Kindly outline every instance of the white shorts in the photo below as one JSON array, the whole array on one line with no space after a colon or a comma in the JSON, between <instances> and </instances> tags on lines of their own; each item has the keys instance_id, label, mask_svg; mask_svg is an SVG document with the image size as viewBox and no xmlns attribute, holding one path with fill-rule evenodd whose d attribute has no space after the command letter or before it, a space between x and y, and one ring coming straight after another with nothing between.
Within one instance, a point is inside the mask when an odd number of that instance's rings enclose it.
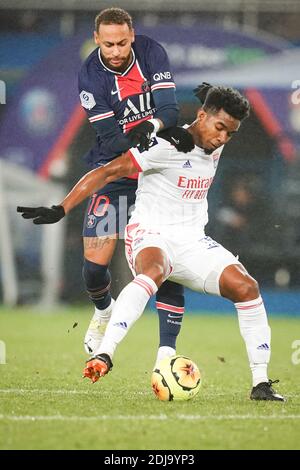
<instances>
[{"instance_id":1,"label":"white shorts","mask_svg":"<svg viewBox=\"0 0 300 470\"><path fill-rule=\"evenodd\" d=\"M134 276L136 275L134 267L136 257L141 250L151 247L156 247L161 249L166 255L169 261L170 267L170 274L166 277L193 290L210 294L220 295L219 282L220 277L225 268L231 265L240 264L237 257L227 250L221 245L207 236L197 239L176 240L176 233L173 240L168 236L162 235L158 232L147 229L143 229L139 224L129 224L125 230L125 245L126 257L130 268Z\"/></svg>"}]
</instances>

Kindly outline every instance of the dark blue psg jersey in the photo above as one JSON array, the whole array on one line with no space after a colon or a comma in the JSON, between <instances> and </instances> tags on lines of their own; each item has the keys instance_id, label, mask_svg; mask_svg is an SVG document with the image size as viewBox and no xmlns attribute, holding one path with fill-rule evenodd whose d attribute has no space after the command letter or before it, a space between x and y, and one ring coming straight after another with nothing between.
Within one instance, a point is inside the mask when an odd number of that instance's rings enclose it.
<instances>
[{"instance_id":1,"label":"dark blue psg jersey","mask_svg":"<svg viewBox=\"0 0 300 470\"><path fill-rule=\"evenodd\" d=\"M97 166L111 160L129 148L128 141L126 134L131 128L145 120L155 117L161 119L166 127L176 125L178 110L175 94L175 86L171 72L168 57L162 46L149 37L137 35L132 46L133 61L123 73L114 71L105 66L102 60L99 48L95 49L84 62L79 74L79 90L81 103L88 115L89 120L97 132L98 144L90 154L90 164Z\"/></svg>"}]
</instances>

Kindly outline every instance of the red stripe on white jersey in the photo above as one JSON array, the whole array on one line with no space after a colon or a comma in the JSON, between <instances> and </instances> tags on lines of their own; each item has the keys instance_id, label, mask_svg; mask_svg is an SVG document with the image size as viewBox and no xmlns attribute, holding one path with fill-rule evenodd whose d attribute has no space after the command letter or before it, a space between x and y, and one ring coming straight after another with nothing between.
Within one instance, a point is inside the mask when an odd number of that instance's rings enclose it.
<instances>
[{"instance_id":1,"label":"red stripe on white jersey","mask_svg":"<svg viewBox=\"0 0 300 470\"><path fill-rule=\"evenodd\" d=\"M174 313L178 313L183 314L185 310L184 307L178 307L168 304L167 304L160 302L156 302L156 308L159 309L169 311Z\"/></svg>"},{"instance_id":2,"label":"red stripe on white jersey","mask_svg":"<svg viewBox=\"0 0 300 470\"><path fill-rule=\"evenodd\" d=\"M130 234L132 231L136 229L139 225L139 223L136 223L128 225L127 224L126 229L127 237L125 238L129 238L127 239L131 240L133 239Z\"/></svg>"},{"instance_id":3,"label":"red stripe on white jersey","mask_svg":"<svg viewBox=\"0 0 300 470\"><path fill-rule=\"evenodd\" d=\"M128 154L132 161L134 165L140 173L141 172L143 171L139 164L130 150L128 150Z\"/></svg>"}]
</instances>

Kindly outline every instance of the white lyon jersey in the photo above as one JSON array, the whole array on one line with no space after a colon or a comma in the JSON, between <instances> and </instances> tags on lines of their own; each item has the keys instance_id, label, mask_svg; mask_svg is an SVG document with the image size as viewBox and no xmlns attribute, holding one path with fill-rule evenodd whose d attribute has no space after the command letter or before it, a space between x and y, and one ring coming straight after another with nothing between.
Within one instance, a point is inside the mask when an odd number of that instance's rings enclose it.
<instances>
[{"instance_id":1,"label":"white lyon jersey","mask_svg":"<svg viewBox=\"0 0 300 470\"><path fill-rule=\"evenodd\" d=\"M135 209L126 228L125 239L126 257L133 274L136 275L135 268L135 259L144 248L155 247L160 249L166 254L169 265L166 278L197 291L211 294L220 295L219 283L220 277L225 268L231 265L239 264L238 259L221 245L209 237L205 236L204 229L208 220L207 205L207 194L213 180L221 153L221 147L208 156L199 146L188 154L180 153L170 144L164 140L156 137L151 148L147 151L141 153L135 148L130 150L132 159L140 172Z\"/></svg>"},{"instance_id":2,"label":"white lyon jersey","mask_svg":"<svg viewBox=\"0 0 300 470\"><path fill-rule=\"evenodd\" d=\"M136 148L130 149L131 157L140 174L135 206L129 224L139 223L143 228L160 231L159 233L178 238L198 238L204 235L204 228L208 221L208 210L207 195L214 178L223 146L219 148L209 155L205 154L204 150L198 147L188 153L178 152L176 148L162 138L154 137L152 145L148 151L141 152Z\"/></svg>"}]
</instances>

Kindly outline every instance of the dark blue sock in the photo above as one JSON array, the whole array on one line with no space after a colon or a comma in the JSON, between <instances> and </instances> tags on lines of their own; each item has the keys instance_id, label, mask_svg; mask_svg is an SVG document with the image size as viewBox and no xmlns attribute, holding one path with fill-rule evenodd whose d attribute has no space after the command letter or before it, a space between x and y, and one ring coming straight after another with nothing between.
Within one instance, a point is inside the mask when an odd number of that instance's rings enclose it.
<instances>
[{"instance_id":1,"label":"dark blue sock","mask_svg":"<svg viewBox=\"0 0 300 470\"><path fill-rule=\"evenodd\" d=\"M159 289L156 295L156 306L159 317L160 341L159 346L168 346L176 350L176 340L181 328L184 310L184 287L176 283L166 280Z\"/></svg>"},{"instance_id":2,"label":"dark blue sock","mask_svg":"<svg viewBox=\"0 0 300 470\"><path fill-rule=\"evenodd\" d=\"M111 283L111 278L110 273L107 266L97 264L90 261L84 258L83 268L82 272L84 281L85 281L86 289L90 299L95 305L98 309L102 310L106 308L110 305L111 301L110 287Z\"/></svg>"}]
</instances>

